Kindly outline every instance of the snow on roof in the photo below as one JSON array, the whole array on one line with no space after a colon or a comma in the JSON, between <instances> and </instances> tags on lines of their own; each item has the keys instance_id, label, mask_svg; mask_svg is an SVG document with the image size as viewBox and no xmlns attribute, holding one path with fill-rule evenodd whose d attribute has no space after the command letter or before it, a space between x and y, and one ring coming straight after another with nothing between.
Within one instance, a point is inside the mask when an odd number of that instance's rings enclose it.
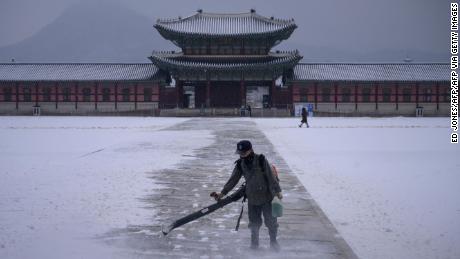
<instances>
[{"instance_id":1,"label":"snow on roof","mask_svg":"<svg viewBox=\"0 0 460 259\"><path fill-rule=\"evenodd\" d=\"M6 64L0 64L0 81L99 81L106 80L110 81L125 80L153 80L158 78L158 67L150 63L128 64L119 64L109 63L105 64L95 63L10 63ZM293 80L298 81L450 81L450 65L446 63L402 64L339 64L329 63L319 64L299 63L294 68ZM281 59L274 59L272 63L284 62L287 60ZM231 65L226 64L226 68L234 68L235 64ZM191 66L199 68L200 64L196 63ZM164 61L163 57L159 59ZM213 67L218 64L212 64Z\"/></svg>"},{"instance_id":2,"label":"snow on roof","mask_svg":"<svg viewBox=\"0 0 460 259\"><path fill-rule=\"evenodd\" d=\"M235 35L256 34L273 32L296 28L296 26L293 19L287 20L282 19L268 18L260 15L251 9L251 13L229 14L225 14L205 13L200 10L195 14L184 18L168 19L158 19L155 27L158 29L162 29L181 33L194 34L219 35Z\"/></svg>"},{"instance_id":3,"label":"snow on roof","mask_svg":"<svg viewBox=\"0 0 460 259\"><path fill-rule=\"evenodd\" d=\"M152 64L148 63L132 64L108 63L20 63L16 64L10 63L8 64L0 64L0 81L84 81L107 80L111 81L122 80L150 80L154 79L158 72L158 68Z\"/></svg>"},{"instance_id":4,"label":"snow on roof","mask_svg":"<svg viewBox=\"0 0 460 259\"><path fill-rule=\"evenodd\" d=\"M294 75L293 80L304 81L319 81L323 80L330 81L450 81L450 66L446 63L435 63L413 64L406 63L396 64L341 64L327 63L319 64L299 63L294 69Z\"/></svg>"},{"instance_id":5,"label":"snow on roof","mask_svg":"<svg viewBox=\"0 0 460 259\"><path fill-rule=\"evenodd\" d=\"M150 58L156 65L162 68L166 68L171 66L184 69L259 69L265 69L277 66L290 66L291 69L303 57L300 56L298 51L293 51L289 52L271 53L269 55L258 58L244 56L234 56L236 61L228 61L229 56L209 56L205 59L197 58L186 60L177 58L182 56L182 53L154 52Z\"/></svg>"}]
</instances>

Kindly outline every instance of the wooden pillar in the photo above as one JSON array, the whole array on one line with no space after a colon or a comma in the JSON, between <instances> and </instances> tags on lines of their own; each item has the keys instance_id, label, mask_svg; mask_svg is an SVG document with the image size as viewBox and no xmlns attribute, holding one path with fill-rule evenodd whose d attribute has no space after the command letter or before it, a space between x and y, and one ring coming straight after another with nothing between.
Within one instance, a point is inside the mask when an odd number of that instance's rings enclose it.
<instances>
[{"instance_id":1,"label":"wooden pillar","mask_svg":"<svg viewBox=\"0 0 460 259\"><path fill-rule=\"evenodd\" d=\"M338 83L336 83L338 82L334 83L334 92L335 90L334 96L335 110L337 110L338 104Z\"/></svg>"},{"instance_id":2,"label":"wooden pillar","mask_svg":"<svg viewBox=\"0 0 460 259\"><path fill-rule=\"evenodd\" d=\"M78 97L78 82L76 82L74 86L74 91L75 97L74 95L75 101L75 108L77 111L78 107L78 100L79 102Z\"/></svg>"},{"instance_id":3,"label":"wooden pillar","mask_svg":"<svg viewBox=\"0 0 460 259\"><path fill-rule=\"evenodd\" d=\"M210 93L211 83L209 79L207 80L206 89L206 107L208 107L209 109L210 105Z\"/></svg>"},{"instance_id":4,"label":"wooden pillar","mask_svg":"<svg viewBox=\"0 0 460 259\"><path fill-rule=\"evenodd\" d=\"M354 91L355 97L355 111L359 110L358 109L358 83L355 83L355 93Z\"/></svg>"},{"instance_id":5,"label":"wooden pillar","mask_svg":"<svg viewBox=\"0 0 460 259\"><path fill-rule=\"evenodd\" d=\"M396 89L396 98L395 96L396 100L396 110L400 109L399 108L399 84L400 83L396 82L396 87L395 85Z\"/></svg>"},{"instance_id":6,"label":"wooden pillar","mask_svg":"<svg viewBox=\"0 0 460 259\"><path fill-rule=\"evenodd\" d=\"M38 106L39 100L39 84L40 83L36 82L35 87L35 106Z\"/></svg>"},{"instance_id":7,"label":"wooden pillar","mask_svg":"<svg viewBox=\"0 0 460 259\"><path fill-rule=\"evenodd\" d=\"M270 89L270 100L271 104L270 105L271 107L275 107L276 103L275 94L276 92L275 87L275 83L276 83L275 79L272 79L272 83Z\"/></svg>"},{"instance_id":8,"label":"wooden pillar","mask_svg":"<svg viewBox=\"0 0 460 259\"><path fill-rule=\"evenodd\" d=\"M16 92L16 110L18 110L19 95L19 83L17 83L15 84Z\"/></svg>"},{"instance_id":9,"label":"wooden pillar","mask_svg":"<svg viewBox=\"0 0 460 259\"><path fill-rule=\"evenodd\" d=\"M138 82L136 82L134 88L134 93L135 97L134 95L135 99L134 101L135 103L135 110L137 110L138 95L137 97L138 93Z\"/></svg>"},{"instance_id":10,"label":"wooden pillar","mask_svg":"<svg viewBox=\"0 0 460 259\"><path fill-rule=\"evenodd\" d=\"M375 86L375 110L378 110L378 98L379 94L378 96L379 88L379 83L376 83Z\"/></svg>"},{"instance_id":11,"label":"wooden pillar","mask_svg":"<svg viewBox=\"0 0 460 259\"><path fill-rule=\"evenodd\" d=\"M416 83L416 107L420 106L419 105L419 83Z\"/></svg>"},{"instance_id":12,"label":"wooden pillar","mask_svg":"<svg viewBox=\"0 0 460 259\"><path fill-rule=\"evenodd\" d=\"M315 110L319 109L318 108L317 106L318 104L318 84L316 81L314 84L314 96Z\"/></svg>"},{"instance_id":13,"label":"wooden pillar","mask_svg":"<svg viewBox=\"0 0 460 259\"><path fill-rule=\"evenodd\" d=\"M158 87L158 108L161 108L162 106L162 96L161 98L162 91L162 87L160 83L154 84L155 87Z\"/></svg>"},{"instance_id":14,"label":"wooden pillar","mask_svg":"<svg viewBox=\"0 0 460 259\"><path fill-rule=\"evenodd\" d=\"M95 110L99 109L98 108L98 82L95 82Z\"/></svg>"},{"instance_id":15,"label":"wooden pillar","mask_svg":"<svg viewBox=\"0 0 460 259\"><path fill-rule=\"evenodd\" d=\"M119 109L118 108L118 82L116 82L115 85L114 89L115 101L115 110Z\"/></svg>"},{"instance_id":16,"label":"wooden pillar","mask_svg":"<svg viewBox=\"0 0 460 259\"><path fill-rule=\"evenodd\" d=\"M58 107L58 100L59 96L58 91L58 82L56 82L55 85L55 108L57 111Z\"/></svg>"},{"instance_id":17,"label":"wooden pillar","mask_svg":"<svg viewBox=\"0 0 460 259\"><path fill-rule=\"evenodd\" d=\"M437 109L439 112L439 83L436 83L436 101Z\"/></svg>"}]
</instances>

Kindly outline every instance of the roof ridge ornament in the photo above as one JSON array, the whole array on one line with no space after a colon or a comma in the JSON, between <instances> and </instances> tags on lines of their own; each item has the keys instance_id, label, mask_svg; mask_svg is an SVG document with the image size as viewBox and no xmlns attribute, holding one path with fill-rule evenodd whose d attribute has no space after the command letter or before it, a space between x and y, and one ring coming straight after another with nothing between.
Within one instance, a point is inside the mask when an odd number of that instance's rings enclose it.
<instances>
[{"instance_id":1,"label":"roof ridge ornament","mask_svg":"<svg viewBox=\"0 0 460 259\"><path fill-rule=\"evenodd\" d=\"M253 8L251 8L250 11L250 13L256 13L256 10Z\"/></svg>"}]
</instances>

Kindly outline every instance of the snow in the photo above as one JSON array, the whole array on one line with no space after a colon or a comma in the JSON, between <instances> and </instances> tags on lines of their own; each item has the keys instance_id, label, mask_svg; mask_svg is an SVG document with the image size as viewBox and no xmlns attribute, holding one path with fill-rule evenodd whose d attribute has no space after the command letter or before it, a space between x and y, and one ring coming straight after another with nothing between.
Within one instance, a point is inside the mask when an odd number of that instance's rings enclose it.
<instances>
[{"instance_id":1,"label":"snow","mask_svg":"<svg viewBox=\"0 0 460 259\"><path fill-rule=\"evenodd\" d=\"M460 180L460 149L458 145L450 144L449 118L398 118L309 118L310 128L298 128L299 118L277 119L256 119L257 124L270 140L344 238L360 258L460 258L460 190L459 186Z\"/></svg>"},{"instance_id":2,"label":"snow","mask_svg":"<svg viewBox=\"0 0 460 259\"><path fill-rule=\"evenodd\" d=\"M188 119L178 118L87 117L0 117L0 258L123 258L123 252L97 242L97 238L117 228L125 228L131 225L154 225L155 209L139 200L163 187L148 177L156 170L172 168L183 159L193 159L194 150L211 144L213 140L212 129L180 131L167 128ZM248 119L256 122L304 185L344 238L360 258L460 258L460 189L458 185L460 178L459 146L450 144L449 118L313 118L309 119L311 128L298 128L299 118L273 119Z\"/></svg>"},{"instance_id":3,"label":"snow","mask_svg":"<svg viewBox=\"0 0 460 259\"><path fill-rule=\"evenodd\" d=\"M152 219L155 213L154 208L145 208L146 204L139 200L161 186L156 184L149 177L149 172L172 167L181 160L193 153L193 149L211 144L210 131L196 131L192 132L160 130L186 119L157 118L57 117L0 117L0 258L117 258L117 252L92 240L114 229L134 225L155 224Z\"/></svg>"}]
</instances>

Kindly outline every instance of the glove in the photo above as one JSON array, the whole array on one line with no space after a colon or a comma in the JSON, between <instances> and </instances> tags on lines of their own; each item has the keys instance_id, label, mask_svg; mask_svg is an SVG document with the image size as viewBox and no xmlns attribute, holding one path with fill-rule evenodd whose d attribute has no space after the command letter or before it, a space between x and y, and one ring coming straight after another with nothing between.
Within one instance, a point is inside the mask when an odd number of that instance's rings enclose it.
<instances>
[{"instance_id":1,"label":"glove","mask_svg":"<svg viewBox=\"0 0 460 259\"><path fill-rule=\"evenodd\" d=\"M281 201L283 197L283 196L281 192L280 192L275 195L278 197Z\"/></svg>"},{"instance_id":2,"label":"glove","mask_svg":"<svg viewBox=\"0 0 460 259\"><path fill-rule=\"evenodd\" d=\"M219 201L224 195L225 194L214 192L213 192L209 195L212 197L217 201Z\"/></svg>"}]
</instances>

